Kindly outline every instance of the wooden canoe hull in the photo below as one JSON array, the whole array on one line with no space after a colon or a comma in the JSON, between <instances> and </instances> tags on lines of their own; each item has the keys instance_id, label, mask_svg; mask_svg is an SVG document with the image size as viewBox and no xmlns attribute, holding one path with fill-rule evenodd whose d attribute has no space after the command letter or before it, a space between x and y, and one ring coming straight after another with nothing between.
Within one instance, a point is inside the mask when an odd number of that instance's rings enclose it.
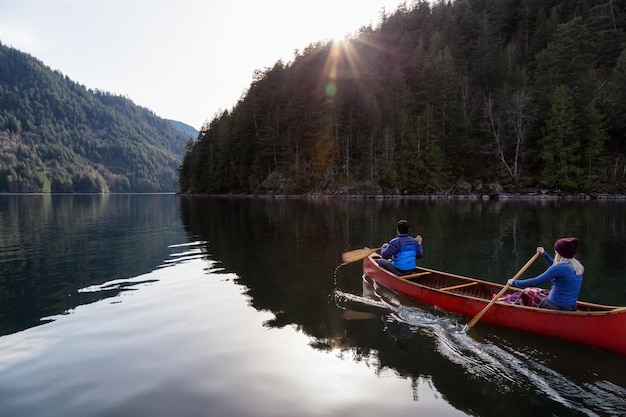
<instances>
[{"instance_id":1,"label":"wooden canoe hull","mask_svg":"<svg viewBox=\"0 0 626 417\"><path fill-rule=\"evenodd\" d=\"M626 307L609 306L582 302L578 302L578 310L574 312L559 311L515 305L497 301L481 318L479 323L486 323L578 343L612 351L626 356ZM393 291L425 304L472 319L491 301L492 296L502 289L503 285L419 267L415 273L404 277L399 277L380 267L375 260L381 257L375 253L363 259L363 270L367 276ZM512 288L509 293L520 290Z\"/></svg>"}]
</instances>

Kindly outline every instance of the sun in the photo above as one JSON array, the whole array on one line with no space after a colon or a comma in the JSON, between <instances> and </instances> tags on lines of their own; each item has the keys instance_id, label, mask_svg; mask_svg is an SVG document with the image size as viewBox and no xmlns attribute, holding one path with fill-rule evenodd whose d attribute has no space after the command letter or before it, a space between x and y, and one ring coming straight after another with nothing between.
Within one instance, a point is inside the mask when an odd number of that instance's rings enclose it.
<instances>
[{"instance_id":1,"label":"sun","mask_svg":"<svg viewBox=\"0 0 626 417\"><path fill-rule=\"evenodd\" d=\"M328 40L334 43L341 43L345 41L350 38L352 34L352 30L348 22L344 21L338 21L333 24L329 24L326 31L326 36Z\"/></svg>"},{"instance_id":2,"label":"sun","mask_svg":"<svg viewBox=\"0 0 626 417\"><path fill-rule=\"evenodd\" d=\"M348 32L336 31L336 33L332 34L330 38L330 41L334 44L341 44L345 42L350 36L350 33Z\"/></svg>"}]
</instances>

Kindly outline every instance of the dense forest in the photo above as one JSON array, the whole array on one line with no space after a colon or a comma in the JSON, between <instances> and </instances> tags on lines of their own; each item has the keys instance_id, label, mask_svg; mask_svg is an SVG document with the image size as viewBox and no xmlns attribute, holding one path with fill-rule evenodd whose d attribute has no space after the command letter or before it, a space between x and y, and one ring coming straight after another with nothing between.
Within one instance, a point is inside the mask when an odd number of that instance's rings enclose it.
<instances>
[{"instance_id":1,"label":"dense forest","mask_svg":"<svg viewBox=\"0 0 626 417\"><path fill-rule=\"evenodd\" d=\"M103 192L177 192L178 169L190 136L170 122L160 118L149 110L135 105L129 99L99 91L92 91L49 68L31 56L0 43L0 192L50 192L54 193Z\"/></svg>"},{"instance_id":2,"label":"dense forest","mask_svg":"<svg viewBox=\"0 0 626 417\"><path fill-rule=\"evenodd\" d=\"M458 0L433 2L417 1L382 15L375 28L368 26L342 42L317 42L296 53L289 63L279 61L272 67L257 72L247 92L234 107L203 126L197 140L188 142L178 178L182 193L432 193L452 190L467 192L495 184L508 190L539 189L552 192L621 191L626 184L626 141L626 0Z\"/></svg>"}]
</instances>

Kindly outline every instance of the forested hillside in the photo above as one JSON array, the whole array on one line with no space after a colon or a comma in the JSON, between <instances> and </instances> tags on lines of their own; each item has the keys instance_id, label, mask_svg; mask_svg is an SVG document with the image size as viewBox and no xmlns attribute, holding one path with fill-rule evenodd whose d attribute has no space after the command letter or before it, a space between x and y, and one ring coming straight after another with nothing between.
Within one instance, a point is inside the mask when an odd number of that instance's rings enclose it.
<instances>
[{"instance_id":1,"label":"forested hillside","mask_svg":"<svg viewBox=\"0 0 626 417\"><path fill-rule=\"evenodd\" d=\"M88 90L57 71L53 71L38 60L17 50L0 44L0 192L177 192L177 173L186 143L191 138L172 124L146 109L135 105L129 99L99 91Z\"/></svg>"},{"instance_id":2,"label":"forested hillside","mask_svg":"<svg viewBox=\"0 0 626 417\"><path fill-rule=\"evenodd\" d=\"M552 191L621 190L625 186L626 120L626 0L459 0L451 2L415 2L383 17L375 28L367 27L343 43L313 43L287 64L280 62L257 73L246 94L235 106L204 126L197 141L188 145L178 180L184 193L266 192L350 192L413 193L436 192L461 183L468 188L496 182L510 189L538 187Z\"/></svg>"},{"instance_id":3,"label":"forested hillside","mask_svg":"<svg viewBox=\"0 0 626 417\"><path fill-rule=\"evenodd\" d=\"M195 138L197 137L199 132L193 127L179 121L171 120L168 119L169 122L173 124L173 126L184 133L188 136Z\"/></svg>"}]
</instances>

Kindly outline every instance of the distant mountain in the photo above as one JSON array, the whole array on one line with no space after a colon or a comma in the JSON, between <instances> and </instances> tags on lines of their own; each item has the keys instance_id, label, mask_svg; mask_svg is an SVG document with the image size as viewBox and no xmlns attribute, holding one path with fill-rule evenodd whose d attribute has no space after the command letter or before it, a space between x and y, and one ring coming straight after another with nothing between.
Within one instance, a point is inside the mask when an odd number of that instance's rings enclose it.
<instances>
[{"instance_id":1,"label":"distant mountain","mask_svg":"<svg viewBox=\"0 0 626 417\"><path fill-rule=\"evenodd\" d=\"M194 138L195 140L200 132L193 127L189 125L179 121L171 120L167 120L171 123L178 129L182 132Z\"/></svg>"},{"instance_id":2,"label":"distant mountain","mask_svg":"<svg viewBox=\"0 0 626 417\"><path fill-rule=\"evenodd\" d=\"M178 190L177 173L186 143L193 134L184 132L169 121L158 117L150 110L137 106L129 99L82 86L57 71L52 70L34 57L0 43L0 192L173 192Z\"/></svg>"}]
</instances>

